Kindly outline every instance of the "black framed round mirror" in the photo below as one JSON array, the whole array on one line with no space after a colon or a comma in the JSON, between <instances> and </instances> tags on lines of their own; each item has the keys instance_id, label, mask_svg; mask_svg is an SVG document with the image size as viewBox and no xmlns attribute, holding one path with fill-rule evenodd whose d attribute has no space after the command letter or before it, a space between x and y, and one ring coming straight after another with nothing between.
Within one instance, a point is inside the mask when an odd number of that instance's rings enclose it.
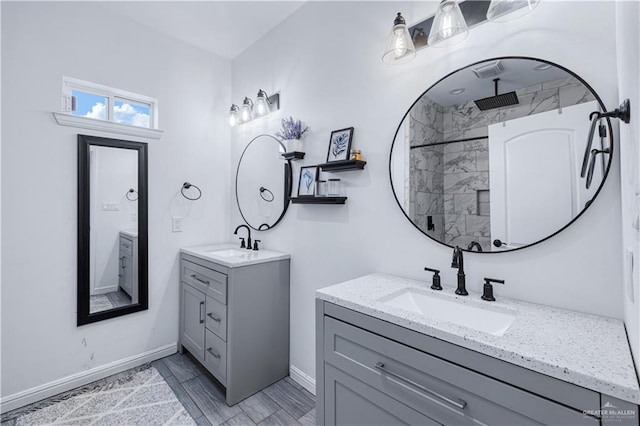
<instances>
[{"instance_id":1,"label":"black framed round mirror","mask_svg":"<svg viewBox=\"0 0 640 426\"><path fill-rule=\"evenodd\" d=\"M276 137L265 134L261 134L252 139L245 148L239 160L236 175L236 200L241 215L247 225L256 230L267 230L272 228L280 222L287 210L289 205L292 187L292 168L289 160L284 160L281 154L287 151L284 146Z\"/></svg>"},{"instance_id":2,"label":"black framed round mirror","mask_svg":"<svg viewBox=\"0 0 640 426\"><path fill-rule=\"evenodd\" d=\"M391 147L389 169L392 188L399 207L416 228L432 239L450 247L458 246L465 250L492 253L520 249L543 241L562 231L583 214L601 190L611 166L614 144L610 120L591 113L606 110L599 96L582 78L564 67L545 60L525 57L498 57L475 63L448 74L420 95L405 114L398 127Z\"/></svg>"}]
</instances>

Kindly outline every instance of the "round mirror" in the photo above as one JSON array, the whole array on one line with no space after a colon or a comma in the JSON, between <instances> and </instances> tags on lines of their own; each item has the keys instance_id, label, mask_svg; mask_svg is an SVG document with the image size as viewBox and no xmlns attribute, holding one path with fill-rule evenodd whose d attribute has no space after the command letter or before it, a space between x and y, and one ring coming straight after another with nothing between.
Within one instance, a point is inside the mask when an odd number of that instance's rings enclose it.
<instances>
[{"instance_id":1,"label":"round mirror","mask_svg":"<svg viewBox=\"0 0 640 426\"><path fill-rule=\"evenodd\" d=\"M270 135L262 134L251 140L244 150L239 161L236 176L236 197L239 210L245 222L252 228L256 230L266 230L275 226L283 217L288 207L291 193L291 182L292 170L290 162L281 156L286 150L283 144L277 139Z\"/></svg>"},{"instance_id":2,"label":"round mirror","mask_svg":"<svg viewBox=\"0 0 640 426\"><path fill-rule=\"evenodd\" d=\"M494 252L518 249L543 241L564 229L585 211L597 195L607 176L612 161L613 143L610 121L591 114L605 109L598 96L584 80L565 68L543 60L518 57L503 57L476 63L447 75L422 94L411 106L398 127L390 152L390 177L396 200L406 216L422 233L443 244L471 251Z\"/></svg>"}]
</instances>

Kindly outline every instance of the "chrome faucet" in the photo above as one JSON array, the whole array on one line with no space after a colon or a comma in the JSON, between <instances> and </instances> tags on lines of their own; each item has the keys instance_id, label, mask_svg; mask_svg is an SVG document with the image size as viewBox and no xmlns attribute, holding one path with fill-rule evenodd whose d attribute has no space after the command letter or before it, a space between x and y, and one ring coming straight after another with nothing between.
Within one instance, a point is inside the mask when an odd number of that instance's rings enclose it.
<instances>
[{"instance_id":1,"label":"chrome faucet","mask_svg":"<svg viewBox=\"0 0 640 426\"><path fill-rule=\"evenodd\" d=\"M466 290L465 281L463 254L462 249L458 246L456 246L453 252L453 257L451 267L454 268L458 268L457 279L457 288L454 294L465 296L469 294Z\"/></svg>"},{"instance_id":2,"label":"chrome faucet","mask_svg":"<svg viewBox=\"0 0 640 426\"><path fill-rule=\"evenodd\" d=\"M246 225L244 224L240 224L235 230L233 235L237 235L239 229L242 228L246 228L247 230L247 241L246 248L251 250L252 248L251 232L250 228ZM244 243L244 239L242 239L243 241L242 240L241 248L245 248Z\"/></svg>"}]
</instances>

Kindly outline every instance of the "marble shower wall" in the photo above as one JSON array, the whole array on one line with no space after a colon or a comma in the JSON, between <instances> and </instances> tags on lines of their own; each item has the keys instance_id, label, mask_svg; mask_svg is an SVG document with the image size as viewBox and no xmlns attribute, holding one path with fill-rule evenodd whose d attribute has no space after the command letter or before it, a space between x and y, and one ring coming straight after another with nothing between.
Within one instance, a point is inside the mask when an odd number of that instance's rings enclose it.
<instances>
[{"instance_id":1,"label":"marble shower wall","mask_svg":"<svg viewBox=\"0 0 640 426\"><path fill-rule=\"evenodd\" d=\"M423 96L409 113L410 127L410 146L415 148L410 149L410 216L415 224L424 232L437 240L444 241L445 236L443 158L444 152L444 145L438 145L423 147L415 147L419 145L430 144L443 141L443 108ZM431 216L434 229L428 230L428 216Z\"/></svg>"},{"instance_id":2,"label":"marble shower wall","mask_svg":"<svg viewBox=\"0 0 640 426\"><path fill-rule=\"evenodd\" d=\"M425 144L469 138L479 138L476 140L410 149L411 176L410 181L410 214L415 224L430 236L449 245L466 248L471 241L477 241L485 251L491 251L489 184L488 125L594 100L592 93L573 76L515 90L519 99L519 105L480 112L473 101L449 107L443 107L424 97L412 108L410 115L410 147ZM432 216L435 230L427 231L427 216Z\"/></svg>"}]
</instances>

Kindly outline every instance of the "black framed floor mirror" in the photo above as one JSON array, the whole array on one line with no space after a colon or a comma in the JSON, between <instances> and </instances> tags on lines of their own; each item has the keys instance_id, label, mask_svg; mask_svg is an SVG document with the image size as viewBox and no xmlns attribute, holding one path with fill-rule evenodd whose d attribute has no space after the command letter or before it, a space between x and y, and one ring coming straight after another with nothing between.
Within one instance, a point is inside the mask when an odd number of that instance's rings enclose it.
<instances>
[{"instance_id":1,"label":"black framed floor mirror","mask_svg":"<svg viewBox=\"0 0 640 426\"><path fill-rule=\"evenodd\" d=\"M78 134L78 217L77 326L83 325L148 309L148 240L147 145L143 143Z\"/></svg>"}]
</instances>

